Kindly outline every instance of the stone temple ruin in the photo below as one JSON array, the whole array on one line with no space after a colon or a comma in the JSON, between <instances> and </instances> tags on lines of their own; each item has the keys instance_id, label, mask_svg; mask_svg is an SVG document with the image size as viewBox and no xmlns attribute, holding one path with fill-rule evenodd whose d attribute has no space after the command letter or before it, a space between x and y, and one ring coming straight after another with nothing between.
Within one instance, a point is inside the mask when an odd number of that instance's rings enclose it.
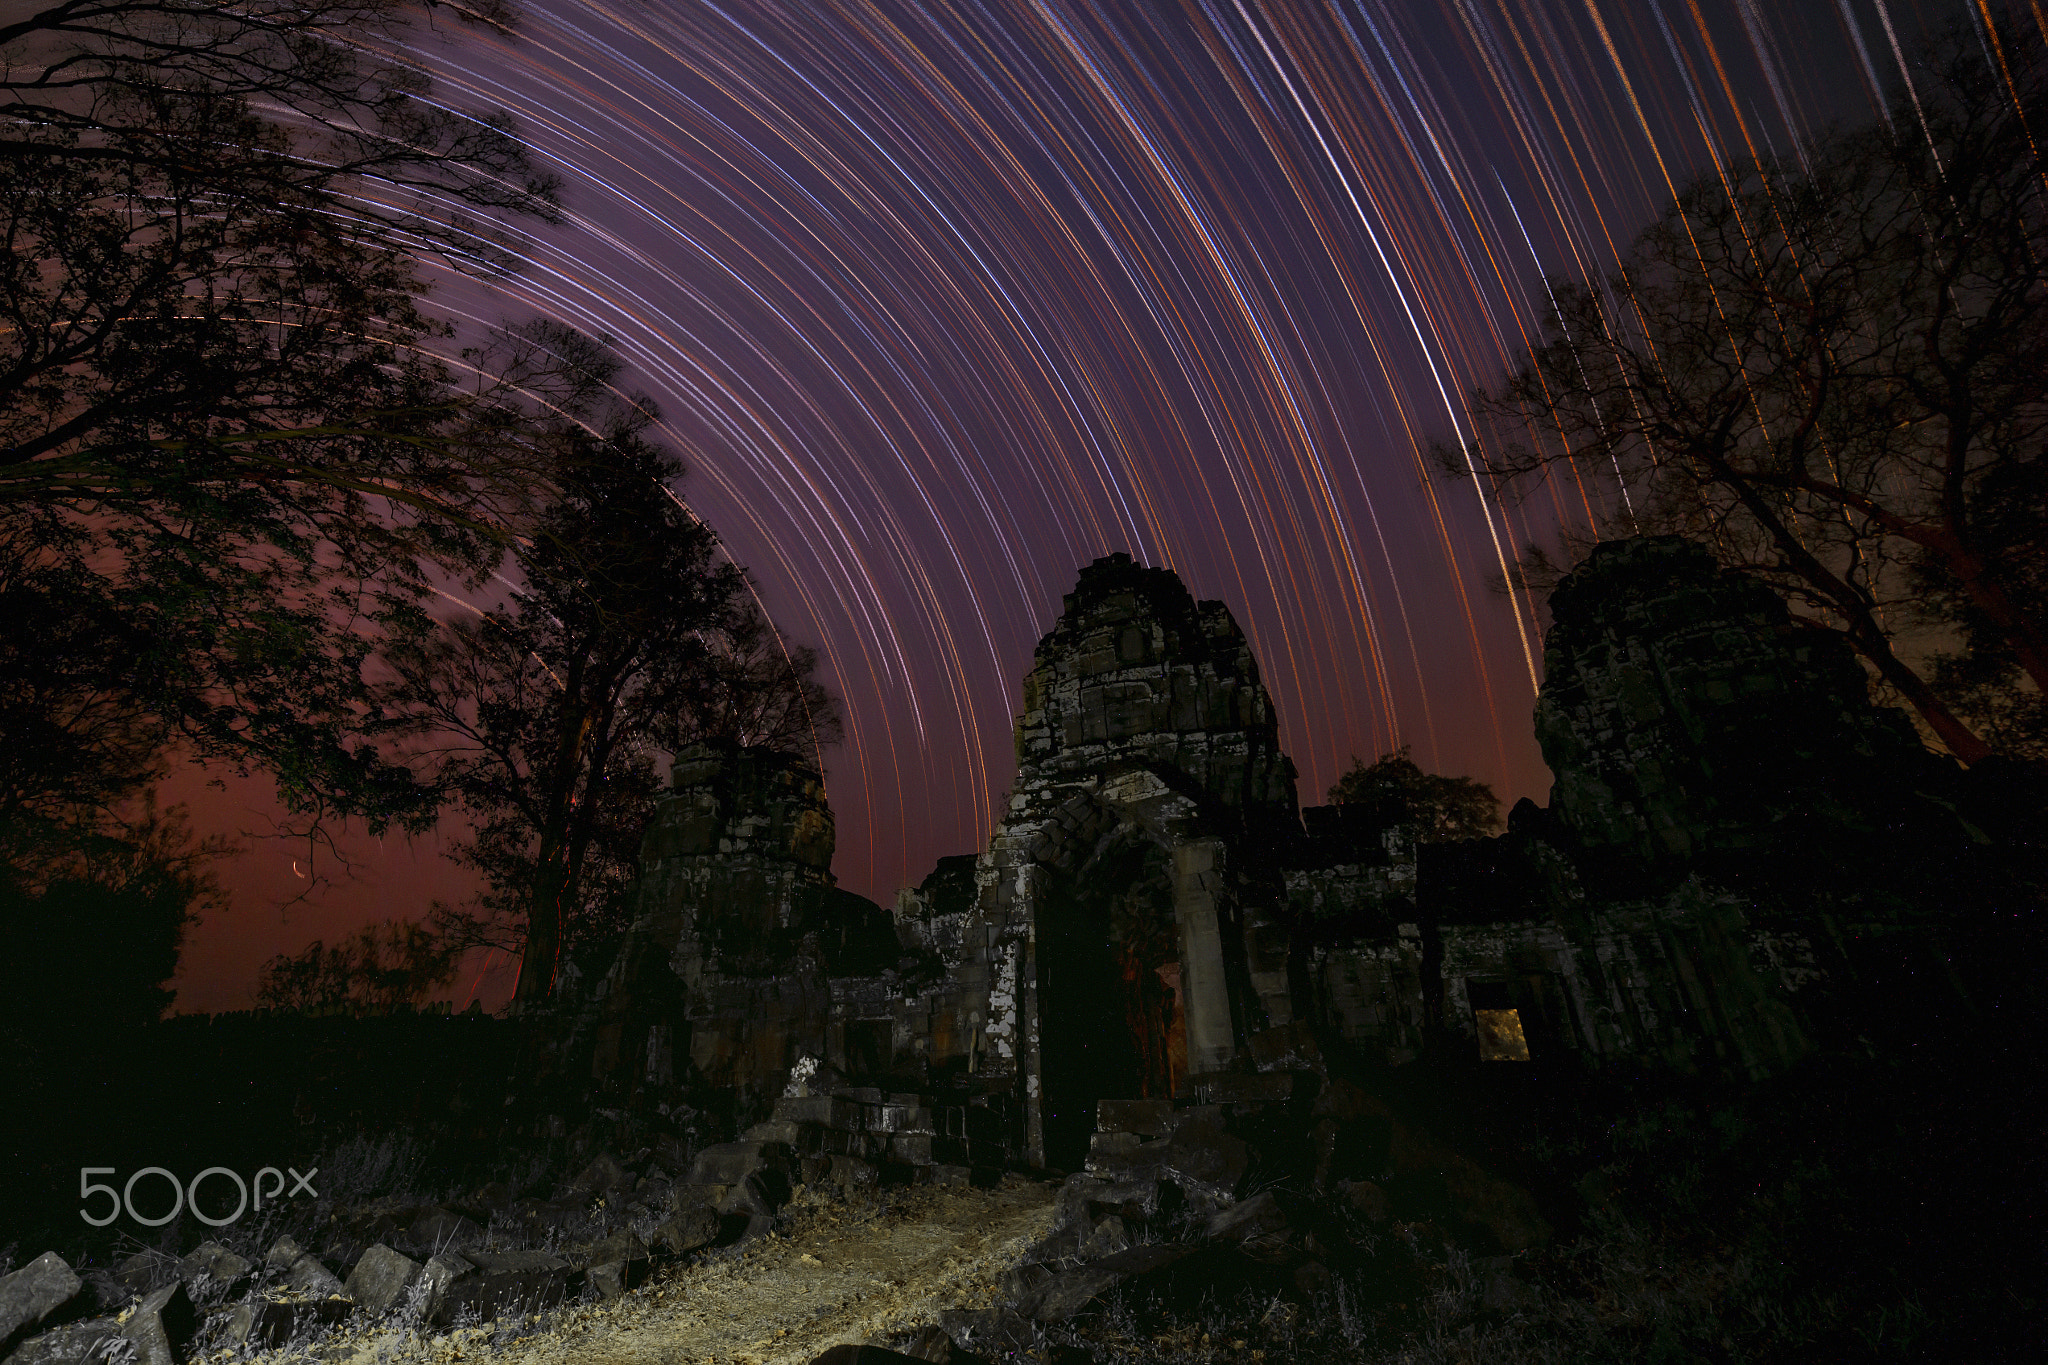
<instances>
[{"instance_id":1,"label":"stone temple ruin","mask_svg":"<svg viewBox=\"0 0 2048 1365\"><path fill-rule=\"evenodd\" d=\"M606 1103L662 1114L713 1091L728 1096L751 1138L922 1166L1079 1168L1108 1100L1235 1102L1290 1095L1301 1073L1485 1061L1764 1076L1934 994L1957 995L1946 943L1967 908L1947 903L1952 872L1996 843L1961 815L1954 766L1927 753L1901 716L1871 705L1859 666L1829 638L1793 624L1772 594L1683 541L1661 537L1604 544L1554 594L1536 733L1556 780L1549 806L1519 802L1499 838L1418 847L1412 829L1364 824L1353 807L1297 807L1296 777L1246 638L1221 602L1196 602L1173 573L1114 554L1085 568L1024 681L1014 793L982 853L947 859L887 911L832 884L833 821L814 771L767 751L701 749L682 756L644 846L637 919L579 1034Z\"/></svg>"}]
</instances>

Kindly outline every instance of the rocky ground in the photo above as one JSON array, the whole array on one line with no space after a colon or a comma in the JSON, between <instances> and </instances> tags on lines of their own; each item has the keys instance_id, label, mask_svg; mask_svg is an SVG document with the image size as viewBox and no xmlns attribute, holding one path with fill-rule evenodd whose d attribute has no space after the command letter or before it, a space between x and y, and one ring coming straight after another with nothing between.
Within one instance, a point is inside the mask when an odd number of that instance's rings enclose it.
<instances>
[{"instance_id":1,"label":"rocky ground","mask_svg":"<svg viewBox=\"0 0 2048 1365\"><path fill-rule=\"evenodd\" d=\"M372 1325L341 1333L313 1348L263 1353L253 1359L275 1362L311 1354L330 1365L487 1360L503 1365L602 1362L606 1365L802 1365L835 1345L899 1339L936 1323L942 1311L991 1307L1002 1293L1002 1274L1051 1230L1053 1191L1039 1183L1013 1179L997 1189L921 1187L853 1201L801 1191L784 1211L783 1227L748 1244L660 1274L651 1282L613 1301L578 1303L532 1319L521 1315L429 1336L411 1327Z\"/></svg>"}]
</instances>

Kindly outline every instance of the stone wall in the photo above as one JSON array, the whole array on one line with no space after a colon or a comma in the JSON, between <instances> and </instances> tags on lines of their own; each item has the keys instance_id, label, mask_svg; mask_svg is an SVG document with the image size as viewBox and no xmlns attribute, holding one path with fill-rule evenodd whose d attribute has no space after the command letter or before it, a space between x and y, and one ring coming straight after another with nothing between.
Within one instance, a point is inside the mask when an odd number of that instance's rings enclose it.
<instances>
[{"instance_id":1,"label":"stone wall","mask_svg":"<svg viewBox=\"0 0 2048 1365\"><path fill-rule=\"evenodd\" d=\"M1557 780L1549 806L1518 802L1501 837L1418 847L1412 830L1374 826L1355 807L1296 809L1295 776L1247 641L1221 603L1195 601L1173 574L1112 555L1085 568L1024 682L1015 788L983 851L946 859L888 913L832 885L832 822L816 775L782 756L724 749L684 755L646 841L638 915L604 1001L595 1071L642 1108L691 1085L734 1092L742 1118L761 1114L800 1056L857 1081L975 1112L981 1153L1070 1167L1082 1159L1102 1099L1194 1100L1341 1054L1366 1067L1513 1057L1541 1065L1654 1067L1761 1077L1866 1025L1903 978L1929 982L1957 916L1956 876L1995 843L1962 818L1953 767L1925 753L1902 720L1871 705L1859 669L1832 640L1792 623L1776 598L1680 540L1603 545L1556 592L1536 729Z\"/></svg>"}]
</instances>

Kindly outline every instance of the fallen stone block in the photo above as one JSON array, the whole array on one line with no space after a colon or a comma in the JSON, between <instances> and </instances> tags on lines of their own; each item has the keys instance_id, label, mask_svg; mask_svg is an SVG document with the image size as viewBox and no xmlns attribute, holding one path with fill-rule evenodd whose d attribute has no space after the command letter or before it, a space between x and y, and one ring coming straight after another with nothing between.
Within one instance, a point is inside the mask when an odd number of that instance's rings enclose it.
<instances>
[{"instance_id":1,"label":"fallen stone block","mask_svg":"<svg viewBox=\"0 0 2048 1365\"><path fill-rule=\"evenodd\" d=\"M345 1295L371 1314L381 1315L398 1306L422 1272L420 1264L387 1246L377 1243L359 1257L344 1286Z\"/></svg>"},{"instance_id":2,"label":"fallen stone block","mask_svg":"<svg viewBox=\"0 0 2048 1365\"><path fill-rule=\"evenodd\" d=\"M734 1185L742 1183L748 1176L763 1170L772 1169L786 1172L794 1165L794 1153L786 1144L765 1142L733 1142L707 1147L698 1154L685 1183Z\"/></svg>"},{"instance_id":3,"label":"fallen stone block","mask_svg":"<svg viewBox=\"0 0 2048 1365\"><path fill-rule=\"evenodd\" d=\"M1203 1231L1204 1239L1240 1243L1284 1232L1289 1225L1288 1216L1272 1193L1267 1191L1219 1211L1208 1220Z\"/></svg>"},{"instance_id":4,"label":"fallen stone block","mask_svg":"<svg viewBox=\"0 0 2048 1365\"><path fill-rule=\"evenodd\" d=\"M454 1315L450 1305L452 1292L463 1279L476 1273L476 1266L460 1254L451 1252L434 1255L424 1264L419 1278L420 1312L421 1321L431 1325L442 1325Z\"/></svg>"},{"instance_id":5,"label":"fallen stone block","mask_svg":"<svg viewBox=\"0 0 2048 1365\"><path fill-rule=\"evenodd\" d=\"M1170 1099L1105 1099L1098 1102L1098 1133L1129 1133L1150 1137L1162 1137L1168 1132L1174 1108Z\"/></svg>"},{"instance_id":6,"label":"fallen stone block","mask_svg":"<svg viewBox=\"0 0 2048 1365\"><path fill-rule=\"evenodd\" d=\"M230 1295L246 1287L253 1274L254 1266L249 1260L228 1250L217 1242L206 1241L178 1262L178 1275L195 1297L215 1298Z\"/></svg>"},{"instance_id":7,"label":"fallen stone block","mask_svg":"<svg viewBox=\"0 0 2048 1365\"><path fill-rule=\"evenodd\" d=\"M135 1295L147 1294L161 1285L166 1278L175 1274L175 1261L159 1252L144 1251L124 1259L112 1268L112 1277L119 1287Z\"/></svg>"},{"instance_id":8,"label":"fallen stone block","mask_svg":"<svg viewBox=\"0 0 2048 1365\"><path fill-rule=\"evenodd\" d=\"M774 1142L802 1150L803 1125L791 1120L779 1119L770 1119L752 1125L742 1133L742 1140L750 1142Z\"/></svg>"},{"instance_id":9,"label":"fallen stone block","mask_svg":"<svg viewBox=\"0 0 2048 1365\"><path fill-rule=\"evenodd\" d=\"M1131 1239L1123 1219L1115 1215L1110 1215L1099 1221L1091 1233L1082 1243L1078 1255L1085 1260L1099 1260L1131 1248Z\"/></svg>"},{"instance_id":10,"label":"fallen stone block","mask_svg":"<svg viewBox=\"0 0 2048 1365\"><path fill-rule=\"evenodd\" d=\"M717 1240L720 1230L720 1218L714 1207L695 1205L672 1216L656 1226L652 1234L654 1247L670 1255L681 1255L701 1249Z\"/></svg>"},{"instance_id":11,"label":"fallen stone block","mask_svg":"<svg viewBox=\"0 0 2048 1365\"><path fill-rule=\"evenodd\" d=\"M836 1095L812 1094L799 1097L786 1096L777 1100L772 1111L772 1119L849 1130L861 1128L861 1105Z\"/></svg>"},{"instance_id":12,"label":"fallen stone block","mask_svg":"<svg viewBox=\"0 0 2048 1365\"><path fill-rule=\"evenodd\" d=\"M1283 1105L1294 1099L1297 1094L1306 1092L1306 1074L1290 1071L1267 1071L1253 1074L1224 1074L1213 1077L1204 1088L1204 1094L1211 1103L1235 1106Z\"/></svg>"},{"instance_id":13,"label":"fallen stone block","mask_svg":"<svg viewBox=\"0 0 2048 1365\"><path fill-rule=\"evenodd\" d=\"M489 1321L509 1311L534 1312L559 1303L568 1293L573 1270L567 1261L540 1251L491 1252L471 1251L454 1258L437 1257L429 1262L448 1260L451 1273L440 1285L435 1310L429 1321L436 1325L443 1325L469 1313L481 1321ZM467 1273L457 1271L454 1261L469 1266Z\"/></svg>"},{"instance_id":14,"label":"fallen stone block","mask_svg":"<svg viewBox=\"0 0 2048 1365\"><path fill-rule=\"evenodd\" d=\"M647 1282L651 1273L650 1262L644 1257L639 1259L610 1261L592 1266L588 1272L588 1281L604 1299L617 1298Z\"/></svg>"},{"instance_id":15,"label":"fallen stone block","mask_svg":"<svg viewBox=\"0 0 2048 1365\"><path fill-rule=\"evenodd\" d=\"M1250 1150L1245 1142L1223 1130L1220 1112L1213 1120L1206 1118L1179 1122L1170 1136L1159 1143L1159 1170L1180 1186L1191 1202L1219 1207L1236 1199L1250 1167Z\"/></svg>"},{"instance_id":16,"label":"fallen stone block","mask_svg":"<svg viewBox=\"0 0 2048 1365\"><path fill-rule=\"evenodd\" d=\"M355 1307L345 1299L286 1299L264 1298L235 1305L227 1315L224 1336L227 1344L251 1348L276 1349L291 1341L343 1321Z\"/></svg>"},{"instance_id":17,"label":"fallen stone block","mask_svg":"<svg viewBox=\"0 0 2048 1365\"><path fill-rule=\"evenodd\" d=\"M83 1282L54 1251L46 1251L20 1269L0 1278L0 1351L14 1338L31 1330L78 1294Z\"/></svg>"},{"instance_id":18,"label":"fallen stone block","mask_svg":"<svg viewBox=\"0 0 2048 1365\"><path fill-rule=\"evenodd\" d=\"M136 1365L180 1365L199 1323L196 1309L182 1282L176 1282L152 1293L133 1309L122 1327L122 1336L135 1347Z\"/></svg>"},{"instance_id":19,"label":"fallen stone block","mask_svg":"<svg viewBox=\"0 0 2048 1365\"><path fill-rule=\"evenodd\" d=\"M307 1253L294 1260L284 1273L283 1283L314 1298L324 1298L342 1295L345 1289L342 1282L317 1256Z\"/></svg>"},{"instance_id":20,"label":"fallen stone block","mask_svg":"<svg viewBox=\"0 0 2048 1365\"><path fill-rule=\"evenodd\" d=\"M936 1131L932 1110L925 1105L913 1103L897 1103L893 1098L882 1106L875 1123L876 1130L896 1134L919 1133L932 1133Z\"/></svg>"},{"instance_id":21,"label":"fallen stone block","mask_svg":"<svg viewBox=\"0 0 2048 1365\"><path fill-rule=\"evenodd\" d=\"M608 1152L596 1157L580 1172L568 1182L569 1190L592 1196L606 1196L624 1185L631 1185L632 1179L620 1161Z\"/></svg>"},{"instance_id":22,"label":"fallen stone block","mask_svg":"<svg viewBox=\"0 0 2048 1365\"><path fill-rule=\"evenodd\" d=\"M103 1365L128 1358L134 1351L116 1320L108 1317L62 1326L26 1340L6 1360L6 1365Z\"/></svg>"},{"instance_id":23,"label":"fallen stone block","mask_svg":"<svg viewBox=\"0 0 2048 1365\"><path fill-rule=\"evenodd\" d=\"M267 1253L265 1259L266 1267L280 1270L288 1268L302 1256L307 1253L292 1237L284 1236L277 1239Z\"/></svg>"}]
</instances>

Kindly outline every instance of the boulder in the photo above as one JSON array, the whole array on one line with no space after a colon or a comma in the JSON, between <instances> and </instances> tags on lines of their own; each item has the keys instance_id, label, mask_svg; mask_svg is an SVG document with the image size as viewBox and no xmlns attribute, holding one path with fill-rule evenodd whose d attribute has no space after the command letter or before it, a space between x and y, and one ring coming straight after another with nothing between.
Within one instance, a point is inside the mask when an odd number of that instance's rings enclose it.
<instances>
[{"instance_id":1,"label":"boulder","mask_svg":"<svg viewBox=\"0 0 2048 1365\"><path fill-rule=\"evenodd\" d=\"M29 1339L5 1359L7 1365L96 1365L118 1355L125 1355L132 1350L123 1335L121 1324L113 1318L107 1317L66 1325Z\"/></svg>"},{"instance_id":2,"label":"boulder","mask_svg":"<svg viewBox=\"0 0 2048 1365\"><path fill-rule=\"evenodd\" d=\"M632 1178L618 1159L608 1153L602 1153L594 1159L580 1172L568 1182L568 1189L589 1196L608 1196L623 1186L628 1188L632 1183Z\"/></svg>"},{"instance_id":3,"label":"boulder","mask_svg":"<svg viewBox=\"0 0 2048 1365\"><path fill-rule=\"evenodd\" d=\"M253 1278L254 1266L249 1260L230 1251L216 1242L208 1241L196 1248L178 1263L177 1274L196 1300L216 1300L227 1297L246 1289Z\"/></svg>"},{"instance_id":4,"label":"boulder","mask_svg":"<svg viewBox=\"0 0 2048 1365\"><path fill-rule=\"evenodd\" d=\"M122 1337L134 1346L136 1365L180 1365L197 1327L198 1317L195 1307L181 1281L154 1291L134 1308L122 1328Z\"/></svg>"},{"instance_id":5,"label":"boulder","mask_svg":"<svg viewBox=\"0 0 2048 1365\"><path fill-rule=\"evenodd\" d=\"M134 1295L144 1295L161 1286L165 1279L174 1273L175 1262L163 1253L154 1251L143 1251L124 1259L113 1267L112 1277L120 1288Z\"/></svg>"},{"instance_id":6,"label":"boulder","mask_svg":"<svg viewBox=\"0 0 2048 1365\"><path fill-rule=\"evenodd\" d=\"M55 1252L46 1251L20 1269L0 1278L0 1350L4 1350L10 1341L32 1329L77 1295L83 1282Z\"/></svg>"},{"instance_id":7,"label":"boulder","mask_svg":"<svg viewBox=\"0 0 2048 1365\"><path fill-rule=\"evenodd\" d=\"M749 1176L765 1170L774 1170L788 1173L795 1165L794 1151L785 1144L769 1142L734 1142L709 1146L699 1153L683 1183L705 1185L738 1185Z\"/></svg>"},{"instance_id":8,"label":"boulder","mask_svg":"<svg viewBox=\"0 0 2048 1365\"><path fill-rule=\"evenodd\" d=\"M1084 1260L1099 1260L1131 1248L1131 1239L1123 1219L1114 1214L1101 1219L1081 1245L1078 1254Z\"/></svg>"},{"instance_id":9,"label":"boulder","mask_svg":"<svg viewBox=\"0 0 2048 1365\"><path fill-rule=\"evenodd\" d=\"M458 1253L449 1252L432 1256L421 1269L420 1282L422 1287L421 1316L423 1323L442 1325L454 1315L451 1305L454 1288L461 1282L476 1273L476 1266Z\"/></svg>"},{"instance_id":10,"label":"boulder","mask_svg":"<svg viewBox=\"0 0 2048 1365\"><path fill-rule=\"evenodd\" d=\"M616 1233L591 1247L586 1255L590 1282L603 1298L616 1298L645 1282L650 1272L649 1247L636 1235L628 1230Z\"/></svg>"},{"instance_id":11,"label":"boulder","mask_svg":"<svg viewBox=\"0 0 2048 1365\"><path fill-rule=\"evenodd\" d=\"M398 1306L422 1272L421 1264L382 1244L375 1244L359 1257L344 1286L346 1296L371 1314L381 1315Z\"/></svg>"},{"instance_id":12,"label":"boulder","mask_svg":"<svg viewBox=\"0 0 2048 1365\"><path fill-rule=\"evenodd\" d=\"M280 1270L288 1268L306 1253L292 1237L284 1236L277 1239L267 1253L265 1259L266 1267Z\"/></svg>"},{"instance_id":13,"label":"boulder","mask_svg":"<svg viewBox=\"0 0 2048 1365\"><path fill-rule=\"evenodd\" d=\"M1098 1102L1098 1133L1129 1133L1149 1137L1161 1137L1168 1133L1174 1110L1171 1099L1105 1099Z\"/></svg>"},{"instance_id":14,"label":"boulder","mask_svg":"<svg viewBox=\"0 0 2048 1365\"><path fill-rule=\"evenodd\" d=\"M548 1307L566 1298L573 1273L568 1261L539 1251L487 1252L473 1251L457 1256L441 1255L429 1260L427 1271L430 1276L439 1262L443 1273L430 1281L431 1309L427 1321L441 1326L468 1312L487 1322L509 1311L534 1311Z\"/></svg>"},{"instance_id":15,"label":"boulder","mask_svg":"<svg viewBox=\"0 0 2048 1365\"><path fill-rule=\"evenodd\" d=\"M1203 1237L1209 1240L1242 1243L1285 1231L1290 1221L1271 1191L1266 1191L1222 1210L1211 1216L1204 1228Z\"/></svg>"},{"instance_id":16,"label":"boulder","mask_svg":"<svg viewBox=\"0 0 2048 1365\"><path fill-rule=\"evenodd\" d=\"M283 1282L291 1288L296 1289L313 1298L324 1298L341 1296L345 1290L342 1282L317 1256L307 1253L295 1259L284 1272Z\"/></svg>"},{"instance_id":17,"label":"boulder","mask_svg":"<svg viewBox=\"0 0 2048 1365\"><path fill-rule=\"evenodd\" d=\"M653 1246L670 1255L681 1255L701 1249L717 1240L720 1229L720 1218L715 1208L699 1204L685 1209L657 1225L652 1234Z\"/></svg>"},{"instance_id":18,"label":"boulder","mask_svg":"<svg viewBox=\"0 0 2048 1365\"><path fill-rule=\"evenodd\" d=\"M230 1345L255 1349L276 1349L293 1340L344 1320L355 1306L346 1300L332 1298L315 1300L262 1298L238 1304L228 1314L224 1331L225 1340Z\"/></svg>"}]
</instances>

